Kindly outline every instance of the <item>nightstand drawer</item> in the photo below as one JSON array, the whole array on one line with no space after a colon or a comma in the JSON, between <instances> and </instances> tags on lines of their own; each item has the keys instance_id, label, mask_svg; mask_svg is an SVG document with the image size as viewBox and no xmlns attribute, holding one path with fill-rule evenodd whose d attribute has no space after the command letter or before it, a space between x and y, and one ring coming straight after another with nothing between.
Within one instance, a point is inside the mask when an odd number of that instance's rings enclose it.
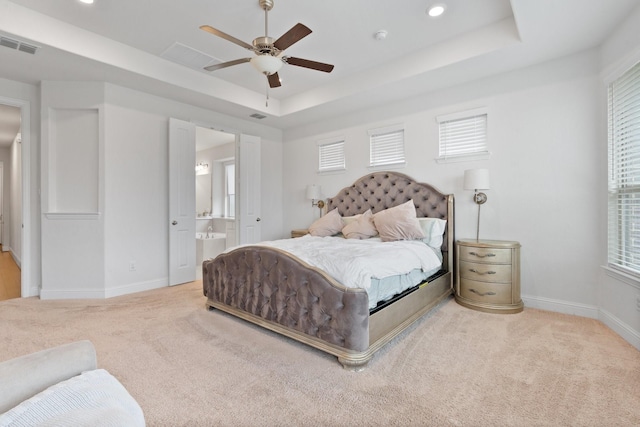
<instances>
[{"instance_id":1,"label":"nightstand drawer","mask_svg":"<svg viewBox=\"0 0 640 427\"><path fill-rule=\"evenodd\" d=\"M486 282L493 282L510 283L512 280L512 268L511 264L486 264L464 261L461 260L459 267L460 276L463 278Z\"/></svg>"},{"instance_id":2,"label":"nightstand drawer","mask_svg":"<svg viewBox=\"0 0 640 427\"><path fill-rule=\"evenodd\" d=\"M468 261L479 262L511 264L511 249L503 248L494 248L472 247L459 245L459 259Z\"/></svg>"},{"instance_id":3,"label":"nightstand drawer","mask_svg":"<svg viewBox=\"0 0 640 427\"><path fill-rule=\"evenodd\" d=\"M474 301L486 303L507 304L512 303L512 288L510 284L499 284L483 282L466 279L461 279L460 284L460 297Z\"/></svg>"}]
</instances>

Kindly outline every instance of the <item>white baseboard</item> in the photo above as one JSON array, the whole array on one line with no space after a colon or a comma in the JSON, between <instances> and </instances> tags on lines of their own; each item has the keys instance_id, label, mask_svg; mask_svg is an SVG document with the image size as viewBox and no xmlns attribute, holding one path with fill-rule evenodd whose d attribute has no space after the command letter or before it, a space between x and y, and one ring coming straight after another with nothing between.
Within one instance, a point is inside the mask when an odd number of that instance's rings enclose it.
<instances>
[{"instance_id":1,"label":"white baseboard","mask_svg":"<svg viewBox=\"0 0 640 427\"><path fill-rule=\"evenodd\" d=\"M19 268L23 268L21 266L21 260L13 250L13 249L10 248L10 252L12 257Z\"/></svg>"},{"instance_id":2,"label":"white baseboard","mask_svg":"<svg viewBox=\"0 0 640 427\"><path fill-rule=\"evenodd\" d=\"M635 330L631 327L606 310L600 310L599 320L622 337L625 340L635 347L636 349L640 350L640 332Z\"/></svg>"},{"instance_id":3,"label":"white baseboard","mask_svg":"<svg viewBox=\"0 0 640 427\"><path fill-rule=\"evenodd\" d=\"M590 318L597 319L599 318L599 311L598 307L589 305L540 297L529 296L523 295L522 298L526 308L527 307L574 315Z\"/></svg>"},{"instance_id":4,"label":"white baseboard","mask_svg":"<svg viewBox=\"0 0 640 427\"><path fill-rule=\"evenodd\" d=\"M111 288L95 290L78 289L72 290L48 290L44 289L40 290L40 298L44 300L75 299L104 299L133 293L160 288L168 286L168 278L163 278L155 280L130 284Z\"/></svg>"},{"instance_id":5,"label":"white baseboard","mask_svg":"<svg viewBox=\"0 0 640 427\"><path fill-rule=\"evenodd\" d=\"M161 278L163 279L158 279L144 282L140 282L116 287L108 288L105 291L105 298L109 298L133 293L156 289L168 286L168 278Z\"/></svg>"}]
</instances>

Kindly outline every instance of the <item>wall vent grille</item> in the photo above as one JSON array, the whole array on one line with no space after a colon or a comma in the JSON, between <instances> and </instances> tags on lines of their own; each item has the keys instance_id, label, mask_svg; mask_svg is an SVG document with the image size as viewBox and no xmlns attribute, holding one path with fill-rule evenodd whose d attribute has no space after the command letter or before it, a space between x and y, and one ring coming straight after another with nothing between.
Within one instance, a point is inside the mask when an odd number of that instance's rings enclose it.
<instances>
[{"instance_id":1,"label":"wall vent grille","mask_svg":"<svg viewBox=\"0 0 640 427\"><path fill-rule=\"evenodd\" d=\"M39 47L29 44L13 39L4 36L0 36L0 46L2 46L16 50L16 49L23 52L31 54L35 54Z\"/></svg>"},{"instance_id":2,"label":"wall vent grille","mask_svg":"<svg viewBox=\"0 0 640 427\"><path fill-rule=\"evenodd\" d=\"M250 117L258 119L262 119L266 118L266 115L264 115L257 113L253 113L255 114L251 114Z\"/></svg>"}]
</instances>

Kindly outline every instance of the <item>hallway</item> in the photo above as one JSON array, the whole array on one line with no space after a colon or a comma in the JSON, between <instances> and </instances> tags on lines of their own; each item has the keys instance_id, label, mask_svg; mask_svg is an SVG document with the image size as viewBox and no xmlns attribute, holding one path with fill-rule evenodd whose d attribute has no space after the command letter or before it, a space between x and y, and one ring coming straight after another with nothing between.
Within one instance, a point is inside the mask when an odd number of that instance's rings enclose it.
<instances>
[{"instance_id":1,"label":"hallway","mask_svg":"<svg viewBox=\"0 0 640 427\"><path fill-rule=\"evenodd\" d=\"M13 259L10 252L2 252L2 247L0 244L0 301L15 298L19 298L21 295L21 271Z\"/></svg>"}]
</instances>

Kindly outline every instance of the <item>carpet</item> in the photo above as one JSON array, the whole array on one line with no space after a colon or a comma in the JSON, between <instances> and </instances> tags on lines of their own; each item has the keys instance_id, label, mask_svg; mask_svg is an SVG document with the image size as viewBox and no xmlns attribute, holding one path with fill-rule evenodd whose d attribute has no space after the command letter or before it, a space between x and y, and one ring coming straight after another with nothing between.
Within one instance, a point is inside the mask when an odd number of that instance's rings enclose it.
<instances>
[{"instance_id":1,"label":"carpet","mask_svg":"<svg viewBox=\"0 0 640 427\"><path fill-rule=\"evenodd\" d=\"M98 365L119 379L143 408L148 426L424 426L640 426L640 352L597 320L526 308L522 313L507 315L481 313L460 306L450 299L408 329L377 353L363 372L345 371L334 357L225 314L206 310L200 281L189 284L103 300L40 301L37 297L0 302L0 361L64 343L89 338L97 349Z\"/></svg>"}]
</instances>

